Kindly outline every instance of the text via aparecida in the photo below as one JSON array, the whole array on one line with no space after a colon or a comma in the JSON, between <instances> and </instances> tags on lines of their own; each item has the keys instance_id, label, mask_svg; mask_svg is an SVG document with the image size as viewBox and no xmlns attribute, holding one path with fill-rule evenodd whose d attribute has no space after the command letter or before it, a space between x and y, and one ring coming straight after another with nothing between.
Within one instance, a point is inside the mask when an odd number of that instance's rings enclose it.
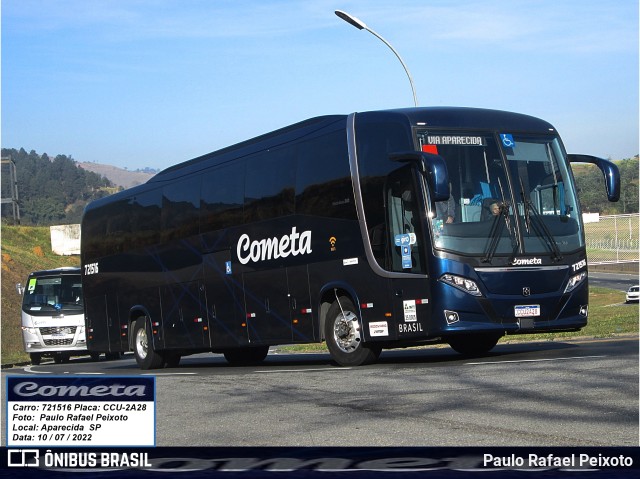
<instances>
[{"instance_id":1,"label":"text via aparecida","mask_svg":"<svg viewBox=\"0 0 640 479\"><path fill-rule=\"evenodd\" d=\"M308 230L298 234L295 226L293 226L290 234L279 237L266 238L258 240L252 240L248 234L243 234L239 239L237 245L237 255L238 259L241 264L246 264L250 262L257 262L312 253L311 244L311 231Z\"/></svg>"}]
</instances>

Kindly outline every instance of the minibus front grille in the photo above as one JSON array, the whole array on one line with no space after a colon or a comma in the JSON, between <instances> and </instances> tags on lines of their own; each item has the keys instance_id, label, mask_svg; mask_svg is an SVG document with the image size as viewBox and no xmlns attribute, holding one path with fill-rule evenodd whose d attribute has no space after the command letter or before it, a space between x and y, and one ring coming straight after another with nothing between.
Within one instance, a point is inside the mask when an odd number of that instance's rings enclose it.
<instances>
[{"instance_id":1,"label":"minibus front grille","mask_svg":"<svg viewBox=\"0 0 640 479\"><path fill-rule=\"evenodd\" d=\"M45 339L43 343L47 346L67 346L72 344L73 342L73 338L69 339Z\"/></svg>"},{"instance_id":2,"label":"minibus front grille","mask_svg":"<svg viewBox=\"0 0 640 479\"><path fill-rule=\"evenodd\" d=\"M77 328L76 326L65 326L63 327L43 327L39 328L42 336L57 335L62 335L60 334L69 335L69 334L74 335Z\"/></svg>"}]
</instances>

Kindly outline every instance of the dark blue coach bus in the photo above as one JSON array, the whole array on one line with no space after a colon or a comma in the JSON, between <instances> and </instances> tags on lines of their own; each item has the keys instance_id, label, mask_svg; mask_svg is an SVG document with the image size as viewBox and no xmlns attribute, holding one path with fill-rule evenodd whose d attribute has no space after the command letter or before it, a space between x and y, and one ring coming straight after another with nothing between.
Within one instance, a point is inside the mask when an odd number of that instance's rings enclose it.
<instances>
[{"instance_id":1,"label":"dark blue coach bus","mask_svg":"<svg viewBox=\"0 0 640 479\"><path fill-rule=\"evenodd\" d=\"M584 231L570 161L595 163L602 170L609 199L616 202L619 195L619 170L609 161L585 155L567 155L557 132L548 122L529 116L494 110L441 107L377 111L314 118L168 168L143 184L89 204L82 220L82 266L88 348L93 352L118 353L132 350L143 370L177 365L183 355L209 351L223 354L232 365L262 362L271 345L324 341L337 364L351 367L376 361L382 349L429 343L447 343L461 354L480 355L491 350L502 336L510 334L578 330L588 323L588 283Z\"/></svg>"}]
</instances>

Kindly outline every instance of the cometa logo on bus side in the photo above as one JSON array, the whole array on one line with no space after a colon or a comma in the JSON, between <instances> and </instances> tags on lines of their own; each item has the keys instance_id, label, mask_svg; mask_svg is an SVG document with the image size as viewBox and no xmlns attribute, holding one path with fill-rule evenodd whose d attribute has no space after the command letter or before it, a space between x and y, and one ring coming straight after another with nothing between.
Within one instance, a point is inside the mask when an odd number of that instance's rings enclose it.
<instances>
[{"instance_id":1,"label":"cometa logo on bus side","mask_svg":"<svg viewBox=\"0 0 640 479\"><path fill-rule=\"evenodd\" d=\"M284 235L280 238L276 237L252 241L248 234L243 234L239 239L237 245L237 256L241 264L246 264L250 262L268 261L272 259L283 258L311 253L311 231L297 232L295 225L289 235Z\"/></svg>"}]
</instances>

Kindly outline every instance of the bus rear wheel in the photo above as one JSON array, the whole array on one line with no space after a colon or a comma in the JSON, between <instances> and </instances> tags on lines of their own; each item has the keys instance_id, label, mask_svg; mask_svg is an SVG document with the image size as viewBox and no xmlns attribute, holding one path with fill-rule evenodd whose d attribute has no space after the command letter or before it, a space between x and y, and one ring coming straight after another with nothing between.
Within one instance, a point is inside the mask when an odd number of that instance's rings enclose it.
<instances>
[{"instance_id":1,"label":"bus rear wheel","mask_svg":"<svg viewBox=\"0 0 640 479\"><path fill-rule=\"evenodd\" d=\"M225 351L224 354L225 359L232 365L237 366L247 366L259 364L266 358L269 350L269 346L258 346L260 347L242 348Z\"/></svg>"},{"instance_id":2,"label":"bus rear wheel","mask_svg":"<svg viewBox=\"0 0 640 479\"><path fill-rule=\"evenodd\" d=\"M488 333L486 334L466 334L454 336L447 339L448 344L457 352L466 356L479 356L487 353L495 347L502 335Z\"/></svg>"},{"instance_id":3,"label":"bus rear wheel","mask_svg":"<svg viewBox=\"0 0 640 479\"><path fill-rule=\"evenodd\" d=\"M381 347L374 345L364 345L361 327L361 323L357 314L357 310L352 301L346 297L341 297L330 306L325 323L325 337L327 345L333 359L341 366L357 366L374 363L378 358L381 352Z\"/></svg>"},{"instance_id":4,"label":"bus rear wheel","mask_svg":"<svg viewBox=\"0 0 640 479\"><path fill-rule=\"evenodd\" d=\"M134 330L134 354L136 361L140 368L144 370L161 368L164 363L164 359L160 354L153 350L153 347L149 330L148 322L144 317L135 321Z\"/></svg>"}]
</instances>

